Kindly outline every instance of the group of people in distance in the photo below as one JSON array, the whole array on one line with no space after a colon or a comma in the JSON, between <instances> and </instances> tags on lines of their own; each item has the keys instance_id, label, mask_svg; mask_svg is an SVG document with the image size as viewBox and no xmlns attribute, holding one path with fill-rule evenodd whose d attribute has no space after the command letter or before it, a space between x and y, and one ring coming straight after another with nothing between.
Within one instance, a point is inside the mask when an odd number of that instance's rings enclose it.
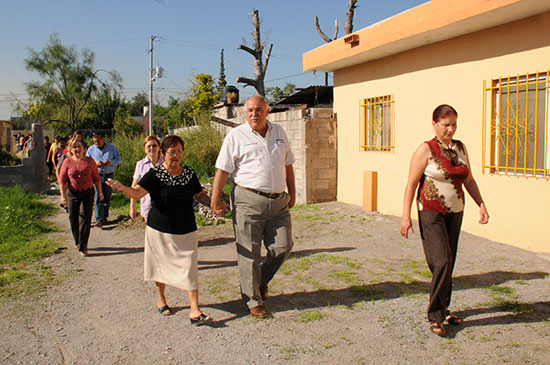
<instances>
[{"instance_id":1,"label":"group of people in distance","mask_svg":"<svg viewBox=\"0 0 550 365\"><path fill-rule=\"evenodd\" d=\"M267 120L269 105L264 97L255 95L245 102L247 122L233 129L225 138L217 159L211 197L206 194L192 168L181 164L185 144L179 136L167 136L161 141L153 136L146 137L144 144L146 157L137 163L131 186L125 186L110 175L105 181L107 187L120 191L131 199L130 216L136 219L135 201L141 199L140 213L146 220L144 266L144 280L155 282L157 291L157 309L163 316L173 314L165 295L165 285L187 290L190 303L189 319L194 326L212 322L212 318L201 311L198 296L198 241L193 206L193 199L210 207L216 215L223 216L228 209L220 197L228 176L232 175L234 182L231 193L231 212L235 235L242 298L251 316L261 318L270 316L263 303L269 298L268 285L293 248L290 210L296 201L296 192L293 165L295 159L283 128ZM477 185L471 173L468 155L463 143L453 138L457 125L458 112L449 105L441 105L433 113L432 122L436 137L421 144L413 155L405 192L400 232L406 239L412 230L411 209L416 189L420 231L427 263L433 275L428 309L429 331L441 336L445 334L445 324L460 325L463 321L449 311L452 286L452 273L455 262L464 204L463 184L480 208L480 224L487 224L489 216ZM81 202L89 213L79 217L90 220L95 185L98 201L106 199L97 162L83 155L82 142L71 140L72 161L62 168L61 182L64 186L62 199L69 199L69 213L77 208L77 202ZM85 255L89 228L85 223L76 224L71 217L71 226L76 244ZM112 173L106 167L115 165L115 159L108 159L102 165L104 173ZM262 242L268 255L262 261L261 252ZM103 151L102 144L94 142L95 146Z\"/></svg>"}]
</instances>

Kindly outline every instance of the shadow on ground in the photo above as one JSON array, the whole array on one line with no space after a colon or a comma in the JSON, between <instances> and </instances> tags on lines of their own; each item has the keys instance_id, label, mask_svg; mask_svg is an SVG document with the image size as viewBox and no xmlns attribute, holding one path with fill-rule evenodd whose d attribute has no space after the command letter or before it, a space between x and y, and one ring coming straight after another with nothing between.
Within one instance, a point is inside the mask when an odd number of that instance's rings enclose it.
<instances>
[{"instance_id":1,"label":"shadow on ground","mask_svg":"<svg viewBox=\"0 0 550 365\"><path fill-rule=\"evenodd\" d=\"M429 294L430 288L429 282L416 282L412 283L394 282L381 282L338 289L291 293L271 296L268 301L269 308L275 313L291 310L302 310L342 305L349 307L364 301L370 301L387 300L417 294ZM456 291L475 288L482 288L515 280L532 280L545 278L548 274L544 272L534 272L524 273L496 271L486 273L463 276L455 279L460 284L454 286ZM537 303L517 303L525 308L533 308L533 310L470 321L459 327L472 326L478 326L498 323L503 324L534 322L539 322L547 319L550 315L550 305L547 301ZM231 313L234 315L218 322L227 322L248 315L246 307L241 300L233 300L225 302L211 304L203 306ZM502 306L493 306L462 311L455 313L464 318L483 313L489 313L506 312L512 310Z\"/></svg>"}]
</instances>

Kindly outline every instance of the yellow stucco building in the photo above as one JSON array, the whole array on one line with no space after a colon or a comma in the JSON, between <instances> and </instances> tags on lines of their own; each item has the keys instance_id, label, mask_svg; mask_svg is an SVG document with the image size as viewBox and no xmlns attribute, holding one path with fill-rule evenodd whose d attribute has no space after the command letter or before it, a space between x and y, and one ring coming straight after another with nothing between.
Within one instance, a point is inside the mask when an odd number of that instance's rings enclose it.
<instances>
[{"instance_id":1,"label":"yellow stucco building","mask_svg":"<svg viewBox=\"0 0 550 365\"><path fill-rule=\"evenodd\" d=\"M445 103L454 106L458 113L458 129L454 138L462 140L468 149L472 170L491 216L489 225L478 225L478 208L468 195L466 202L463 230L477 235L537 252L550 252L550 239L544 227L550 223L550 155L549 125L550 51L550 0L433 0L303 54L303 71L334 72L334 110L338 126L338 201L374 208L385 214L401 216L403 196L411 156L420 143L433 137L430 114L437 105Z\"/></svg>"}]
</instances>

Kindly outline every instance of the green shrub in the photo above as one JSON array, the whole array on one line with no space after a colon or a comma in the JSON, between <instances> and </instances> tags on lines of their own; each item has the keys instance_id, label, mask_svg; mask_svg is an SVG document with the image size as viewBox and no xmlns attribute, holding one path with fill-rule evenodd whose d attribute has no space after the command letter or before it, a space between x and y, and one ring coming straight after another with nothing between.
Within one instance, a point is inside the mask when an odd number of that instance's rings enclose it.
<instances>
[{"instance_id":1,"label":"green shrub","mask_svg":"<svg viewBox=\"0 0 550 365\"><path fill-rule=\"evenodd\" d=\"M126 185L131 185L135 168L137 162L145 157L145 154L143 145L144 137L141 136L137 137L116 136L113 140L109 142L116 146L121 155L121 164L115 168L115 179Z\"/></svg>"},{"instance_id":2,"label":"green shrub","mask_svg":"<svg viewBox=\"0 0 550 365\"><path fill-rule=\"evenodd\" d=\"M223 134L209 123L209 113L205 113L199 117L199 124L197 128L190 129L180 134L185 144L185 150L183 158L183 163L192 167L202 183L214 176L215 170L215 163L224 138Z\"/></svg>"},{"instance_id":3,"label":"green shrub","mask_svg":"<svg viewBox=\"0 0 550 365\"><path fill-rule=\"evenodd\" d=\"M201 182L209 180L215 174L215 162L222 144L224 136L221 132L208 123L210 113L205 113L199 117L199 125L180 134L185 143L185 150L182 163L191 166L195 171ZM143 145L144 137L132 137L116 136L113 140L109 142L116 146L121 154L122 160L121 164L115 169L115 178L127 186L131 184L136 163L145 157Z\"/></svg>"},{"instance_id":4,"label":"green shrub","mask_svg":"<svg viewBox=\"0 0 550 365\"><path fill-rule=\"evenodd\" d=\"M13 154L3 150L0 150L0 166L12 166L21 164L21 160Z\"/></svg>"}]
</instances>

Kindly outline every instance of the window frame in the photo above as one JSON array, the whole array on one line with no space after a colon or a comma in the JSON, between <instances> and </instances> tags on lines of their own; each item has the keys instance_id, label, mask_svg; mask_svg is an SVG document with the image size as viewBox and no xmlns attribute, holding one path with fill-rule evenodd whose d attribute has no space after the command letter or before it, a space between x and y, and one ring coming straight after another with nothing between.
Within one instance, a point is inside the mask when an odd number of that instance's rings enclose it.
<instances>
[{"instance_id":1,"label":"window frame","mask_svg":"<svg viewBox=\"0 0 550 365\"><path fill-rule=\"evenodd\" d=\"M359 101L359 112L360 116L359 129L359 148L360 152L391 152L395 150L395 102L393 94L389 94L375 97L364 98Z\"/></svg>"},{"instance_id":2,"label":"window frame","mask_svg":"<svg viewBox=\"0 0 550 365\"><path fill-rule=\"evenodd\" d=\"M491 79L489 87L484 79L483 86L482 173L488 172L492 175L541 178L550 179L550 152L549 123L550 85L550 70L542 72L528 73L521 75L502 77ZM532 106L533 98L536 105ZM529 97L534 92L536 96Z\"/></svg>"}]
</instances>

